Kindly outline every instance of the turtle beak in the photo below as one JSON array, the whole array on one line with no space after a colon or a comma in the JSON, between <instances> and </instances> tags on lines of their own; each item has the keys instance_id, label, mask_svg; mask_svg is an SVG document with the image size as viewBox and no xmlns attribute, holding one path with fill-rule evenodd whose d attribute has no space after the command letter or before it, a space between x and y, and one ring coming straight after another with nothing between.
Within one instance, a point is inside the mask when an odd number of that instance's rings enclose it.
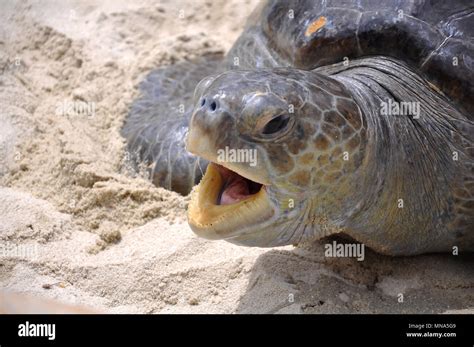
<instances>
[{"instance_id":1,"label":"turtle beak","mask_svg":"<svg viewBox=\"0 0 474 347\"><path fill-rule=\"evenodd\" d=\"M250 194L243 194L235 199L228 199L224 204L223 197L227 187L224 174L222 175L217 164L210 163L202 180L199 185L195 188L191 194L191 199L188 210L188 222L192 230L199 236L208 239L230 239L240 237L245 233L246 227L266 221L273 216L274 212L269 202L264 185L260 185L259 189L256 193Z\"/></svg>"},{"instance_id":2,"label":"turtle beak","mask_svg":"<svg viewBox=\"0 0 474 347\"><path fill-rule=\"evenodd\" d=\"M215 144L218 140L218 135L216 139L210 133L220 134L218 128L213 132L204 132L200 126L191 126L188 133L186 143L186 150L195 155L203 158L211 162L215 162L230 169L251 180L266 185L270 185L270 181L267 172L262 172L261 168L257 165L252 167L246 163L236 162L237 163L229 162L223 162L218 160L218 152L224 148L224 145L220 146Z\"/></svg>"},{"instance_id":3,"label":"turtle beak","mask_svg":"<svg viewBox=\"0 0 474 347\"><path fill-rule=\"evenodd\" d=\"M266 187L269 183L265 176L261 180L258 169L250 168L246 163L238 163L222 162L218 160L216 141L210 137L208 133L203 132L201 127L192 125L188 134L186 147L188 151L210 161L205 174L198 186L193 189L188 209L188 222L191 228L197 235L207 239L224 239L228 240L245 237L247 229L266 221L274 215L274 211L267 196Z\"/></svg>"}]
</instances>

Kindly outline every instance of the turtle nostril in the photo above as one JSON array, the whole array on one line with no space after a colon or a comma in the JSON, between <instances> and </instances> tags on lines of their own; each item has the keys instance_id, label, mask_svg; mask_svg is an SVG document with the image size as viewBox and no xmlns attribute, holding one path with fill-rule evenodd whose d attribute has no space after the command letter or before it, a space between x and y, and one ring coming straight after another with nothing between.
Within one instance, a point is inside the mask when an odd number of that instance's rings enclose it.
<instances>
[{"instance_id":1,"label":"turtle nostril","mask_svg":"<svg viewBox=\"0 0 474 347\"><path fill-rule=\"evenodd\" d=\"M201 104L200 103L201 107L205 105L206 104L206 100L207 99L203 98L202 97Z\"/></svg>"},{"instance_id":2,"label":"turtle nostril","mask_svg":"<svg viewBox=\"0 0 474 347\"><path fill-rule=\"evenodd\" d=\"M217 103L215 101L211 101L213 102L209 105L211 111L215 111L217 108Z\"/></svg>"}]
</instances>

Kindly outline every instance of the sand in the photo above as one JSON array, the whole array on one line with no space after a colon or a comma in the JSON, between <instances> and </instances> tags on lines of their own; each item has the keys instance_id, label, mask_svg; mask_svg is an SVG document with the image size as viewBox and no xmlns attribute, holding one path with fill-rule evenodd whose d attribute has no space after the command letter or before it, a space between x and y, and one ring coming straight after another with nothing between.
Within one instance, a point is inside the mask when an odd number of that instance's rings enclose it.
<instances>
[{"instance_id":1,"label":"sand","mask_svg":"<svg viewBox=\"0 0 474 347\"><path fill-rule=\"evenodd\" d=\"M188 227L185 214L188 198L154 186L128 168L124 140L120 135L120 130L141 79L154 68L211 53L226 53L242 29L245 19L256 5L256 0L178 1L68 1L14 1L0 0L0 275L0 312L89 312L132 313L413 313L474 312L474 256L430 255L406 258L383 257L369 251L363 263L353 259L324 257L324 241L296 248L292 246L270 249L240 247L221 241L209 241L197 238Z\"/></svg>"}]
</instances>

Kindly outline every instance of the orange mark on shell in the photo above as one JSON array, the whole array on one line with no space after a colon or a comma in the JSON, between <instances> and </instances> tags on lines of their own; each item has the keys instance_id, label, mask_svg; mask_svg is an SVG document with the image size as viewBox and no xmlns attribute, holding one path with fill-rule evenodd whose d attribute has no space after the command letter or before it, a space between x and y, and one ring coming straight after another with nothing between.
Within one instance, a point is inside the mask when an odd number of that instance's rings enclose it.
<instances>
[{"instance_id":1,"label":"orange mark on shell","mask_svg":"<svg viewBox=\"0 0 474 347\"><path fill-rule=\"evenodd\" d=\"M309 36L316 32L320 29L325 25L327 21L326 17L322 16L320 16L320 17L311 23L307 28L305 34L305 36Z\"/></svg>"}]
</instances>

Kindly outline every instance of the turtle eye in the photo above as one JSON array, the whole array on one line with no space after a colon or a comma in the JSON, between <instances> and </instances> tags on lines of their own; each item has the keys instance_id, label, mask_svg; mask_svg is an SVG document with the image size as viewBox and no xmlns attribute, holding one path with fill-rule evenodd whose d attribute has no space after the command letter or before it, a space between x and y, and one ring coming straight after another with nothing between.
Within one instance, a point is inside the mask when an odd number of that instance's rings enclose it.
<instances>
[{"instance_id":1,"label":"turtle eye","mask_svg":"<svg viewBox=\"0 0 474 347\"><path fill-rule=\"evenodd\" d=\"M262 131L263 134L268 135L274 134L286 128L289 123L290 119L290 116L286 114L282 114L270 120L264 127Z\"/></svg>"}]
</instances>

